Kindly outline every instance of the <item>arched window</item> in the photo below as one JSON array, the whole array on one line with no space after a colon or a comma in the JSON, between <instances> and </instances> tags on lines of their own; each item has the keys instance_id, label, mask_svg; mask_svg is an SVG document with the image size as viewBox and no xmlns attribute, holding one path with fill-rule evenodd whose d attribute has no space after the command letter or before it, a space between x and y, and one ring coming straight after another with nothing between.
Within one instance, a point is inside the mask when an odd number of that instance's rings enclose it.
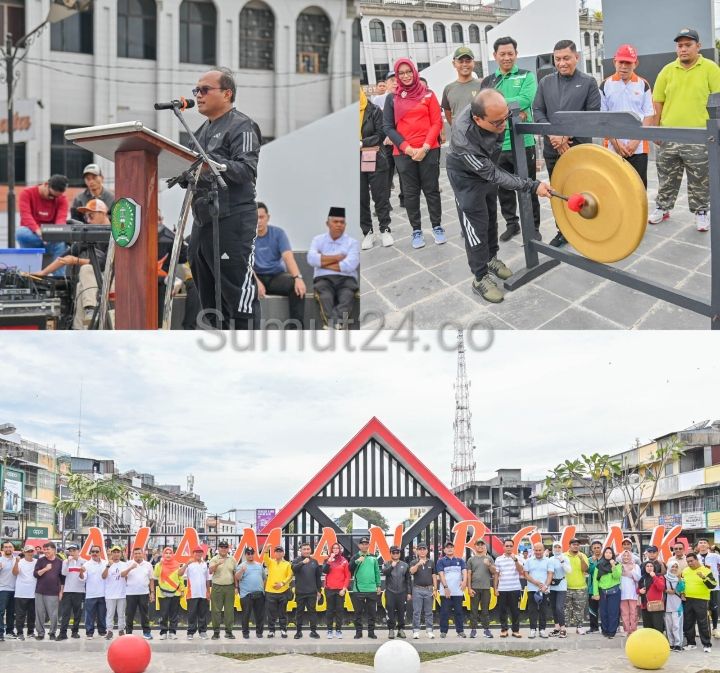
<instances>
[{"instance_id":1,"label":"arched window","mask_svg":"<svg viewBox=\"0 0 720 673\"><path fill-rule=\"evenodd\" d=\"M156 35L157 29L155 0L118 0L117 9L117 57L156 60Z\"/></svg>"},{"instance_id":2,"label":"arched window","mask_svg":"<svg viewBox=\"0 0 720 673\"><path fill-rule=\"evenodd\" d=\"M427 31L426 27L424 23L418 21L414 23L413 28L413 35L415 43L428 43L427 35Z\"/></svg>"},{"instance_id":3,"label":"arched window","mask_svg":"<svg viewBox=\"0 0 720 673\"><path fill-rule=\"evenodd\" d=\"M457 43L463 43L464 41L463 34L463 30L461 25L457 23L453 23L451 27L451 32L452 42Z\"/></svg>"},{"instance_id":4,"label":"arched window","mask_svg":"<svg viewBox=\"0 0 720 673\"><path fill-rule=\"evenodd\" d=\"M593 41L595 46L599 45L600 40L600 36L599 33L595 32L593 35Z\"/></svg>"},{"instance_id":5,"label":"arched window","mask_svg":"<svg viewBox=\"0 0 720 673\"><path fill-rule=\"evenodd\" d=\"M475 43L480 44L480 34L478 26L472 23L469 27L469 43Z\"/></svg>"},{"instance_id":6,"label":"arched window","mask_svg":"<svg viewBox=\"0 0 720 673\"><path fill-rule=\"evenodd\" d=\"M264 3L259 0L252 0L243 7L239 17L239 69L249 69L274 70L274 53L275 19L273 11Z\"/></svg>"},{"instance_id":7,"label":"arched window","mask_svg":"<svg viewBox=\"0 0 720 673\"><path fill-rule=\"evenodd\" d=\"M385 31L384 24L380 20L374 19L369 23L370 36L371 42L385 42Z\"/></svg>"},{"instance_id":8,"label":"arched window","mask_svg":"<svg viewBox=\"0 0 720 673\"><path fill-rule=\"evenodd\" d=\"M590 46L590 34L589 32L585 32L584 35L584 42L585 46Z\"/></svg>"},{"instance_id":9,"label":"arched window","mask_svg":"<svg viewBox=\"0 0 720 673\"><path fill-rule=\"evenodd\" d=\"M392 23L393 42L407 42L407 32L406 27L404 22L397 20Z\"/></svg>"},{"instance_id":10,"label":"arched window","mask_svg":"<svg viewBox=\"0 0 720 673\"><path fill-rule=\"evenodd\" d=\"M434 43L446 43L446 35L445 26L441 23L437 22L433 26Z\"/></svg>"},{"instance_id":11,"label":"arched window","mask_svg":"<svg viewBox=\"0 0 720 673\"><path fill-rule=\"evenodd\" d=\"M186 63L194 63L208 65L213 65L216 61L216 33L217 15L214 3L200 0L184 0L180 7L180 61Z\"/></svg>"},{"instance_id":12,"label":"arched window","mask_svg":"<svg viewBox=\"0 0 720 673\"><path fill-rule=\"evenodd\" d=\"M324 11L317 7L308 7L297 17L296 26L297 73L327 73L331 30L330 20Z\"/></svg>"}]
</instances>

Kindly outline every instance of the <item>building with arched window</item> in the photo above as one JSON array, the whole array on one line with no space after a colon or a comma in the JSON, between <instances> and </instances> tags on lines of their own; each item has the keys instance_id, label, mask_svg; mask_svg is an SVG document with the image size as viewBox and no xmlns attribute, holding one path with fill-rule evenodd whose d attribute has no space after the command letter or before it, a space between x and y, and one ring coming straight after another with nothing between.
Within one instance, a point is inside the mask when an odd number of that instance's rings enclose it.
<instances>
[{"instance_id":1,"label":"building with arched window","mask_svg":"<svg viewBox=\"0 0 720 673\"><path fill-rule=\"evenodd\" d=\"M232 68L237 80L236 107L257 121L266 140L281 136L349 105L354 100L352 86L354 0L94 0L92 10L47 27L32 45L28 59L21 64L15 99L32 101L34 138L16 146L23 167L18 183L38 183L52 173L68 171L75 184L83 180L77 174L94 156L64 140L65 129L138 120L175 141L186 140L172 112L154 110L153 103L189 96L200 75L214 64ZM6 29L28 31L45 21L48 2L0 1L0 14L8 17ZM204 119L193 109L184 113L191 128L198 128ZM114 180L114 165L98 159L111 187ZM2 86L0 107L5 106Z\"/></svg>"}]
</instances>

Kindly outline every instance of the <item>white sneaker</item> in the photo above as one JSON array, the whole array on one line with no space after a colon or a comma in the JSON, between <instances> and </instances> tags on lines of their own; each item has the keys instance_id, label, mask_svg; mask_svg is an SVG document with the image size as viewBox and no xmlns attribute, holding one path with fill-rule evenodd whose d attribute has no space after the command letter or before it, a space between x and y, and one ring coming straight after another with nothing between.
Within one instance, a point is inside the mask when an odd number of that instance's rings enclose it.
<instances>
[{"instance_id":1,"label":"white sneaker","mask_svg":"<svg viewBox=\"0 0 720 673\"><path fill-rule=\"evenodd\" d=\"M361 250L367 250L372 249L375 241L375 235L372 231L364 236L361 246Z\"/></svg>"},{"instance_id":2,"label":"white sneaker","mask_svg":"<svg viewBox=\"0 0 720 673\"><path fill-rule=\"evenodd\" d=\"M432 639L434 639L434 634L432 630L428 631L427 632L427 638Z\"/></svg>"},{"instance_id":3,"label":"white sneaker","mask_svg":"<svg viewBox=\"0 0 720 673\"><path fill-rule=\"evenodd\" d=\"M650 214L647 221L651 224L658 224L665 220L669 219L670 215L668 211L665 211L659 208L655 208Z\"/></svg>"},{"instance_id":4,"label":"white sneaker","mask_svg":"<svg viewBox=\"0 0 720 673\"><path fill-rule=\"evenodd\" d=\"M328 639L332 639L334 635L334 632L330 630L328 631L327 632L327 637Z\"/></svg>"},{"instance_id":5,"label":"white sneaker","mask_svg":"<svg viewBox=\"0 0 720 673\"><path fill-rule=\"evenodd\" d=\"M695 222L697 231L702 232L707 232L710 227L710 219L709 214L705 211L697 211L695 214Z\"/></svg>"},{"instance_id":6,"label":"white sneaker","mask_svg":"<svg viewBox=\"0 0 720 673\"><path fill-rule=\"evenodd\" d=\"M694 644L688 644L690 645L685 645L683 649L687 651L689 650L693 650L697 649L697 646Z\"/></svg>"},{"instance_id":7,"label":"white sneaker","mask_svg":"<svg viewBox=\"0 0 720 673\"><path fill-rule=\"evenodd\" d=\"M167 635L166 633L164 634L160 634L159 639L161 640L165 640L167 639Z\"/></svg>"},{"instance_id":8,"label":"white sneaker","mask_svg":"<svg viewBox=\"0 0 720 673\"><path fill-rule=\"evenodd\" d=\"M528 638L532 639L536 638L537 634L537 630L535 629L530 629Z\"/></svg>"},{"instance_id":9,"label":"white sneaker","mask_svg":"<svg viewBox=\"0 0 720 673\"><path fill-rule=\"evenodd\" d=\"M388 247L394 245L394 239L392 235L389 231L381 232L381 242L383 247Z\"/></svg>"},{"instance_id":10,"label":"white sneaker","mask_svg":"<svg viewBox=\"0 0 720 673\"><path fill-rule=\"evenodd\" d=\"M548 635L545 629L541 629L540 631L539 629L539 637L542 638L548 638Z\"/></svg>"},{"instance_id":11,"label":"white sneaker","mask_svg":"<svg viewBox=\"0 0 720 673\"><path fill-rule=\"evenodd\" d=\"M189 640L193 640L194 637L193 634L187 634L187 639Z\"/></svg>"},{"instance_id":12,"label":"white sneaker","mask_svg":"<svg viewBox=\"0 0 720 673\"><path fill-rule=\"evenodd\" d=\"M413 635L412 638L415 639L419 639L419 632L417 631L413 631Z\"/></svg>"},{"instance_id":13,"label":"white sneaker","mask_svg":"<svg viewBox=\"0 0 720 673\"><path fill-rule=\"evenodd\" d=\"M717 628L712 631L712 636L717 639L720 639L720 629L717 629Z\"/></svg>"},{"instance_id":14,"label":"white sneaker","mask_svg":"<svg viewBox=\"0 0 720 673\"><path fill-rule=\"evenodd\" d=\"M169 639L173 640L177 640L178 638L178 636L174 633L170 633L169 638Z\"/></svg>"},{"instance_id":15,"label":"white sneaker","mask_svg":"<svg viewBox=\"0 0 720 673\"><path fill-rule=\"evenodd\" d=\"M588 633L587 629L584 627L578 627L576 630L577 634L582 635L584 635Z\"/></svg>"},{"instance_id":16,"label":"white sneaker","mask_svg":"<svg viewBox=\"0 0 720 673\"><path fill-rule=\"evenodd\" d=\"M343 635L342 636L342 631L338 630L339 631L335 631L335 638L338 639L342 639Z\"/></svg>"},{"instance_id":17,"label":"white sneaker","mask_svg":"<svg viewBox=\"0 0 720 673\"><path fill-rule=\"evenodd\" d=\"M704 647L703 650L706 653L711 653L712 651L712 647Z\"/></svg>"}]
</instances>

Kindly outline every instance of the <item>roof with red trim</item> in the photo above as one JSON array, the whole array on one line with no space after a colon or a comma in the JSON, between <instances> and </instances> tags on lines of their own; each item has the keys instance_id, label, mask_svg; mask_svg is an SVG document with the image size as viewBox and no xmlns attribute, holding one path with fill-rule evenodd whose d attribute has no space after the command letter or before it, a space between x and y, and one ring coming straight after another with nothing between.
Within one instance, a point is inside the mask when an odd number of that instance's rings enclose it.
<instances>
[{"instance_id":1,"label":"roof with red trim","mask_svg":"<svg viewBox=\"0 0 720 673\"><path fill-rule=\"evenodd\" d=\"M268 532L274 528L281 528L287 525L303 508L315 496L346 466L368 441L374 440L381 444L427 491L441 499L448 511L458 520L473 520L478 519L437 476L431 471L377 418L373 417L326 465L323 469L308 482L276 515L263 529L262 533Z\"/></svg>"}]
</instances>

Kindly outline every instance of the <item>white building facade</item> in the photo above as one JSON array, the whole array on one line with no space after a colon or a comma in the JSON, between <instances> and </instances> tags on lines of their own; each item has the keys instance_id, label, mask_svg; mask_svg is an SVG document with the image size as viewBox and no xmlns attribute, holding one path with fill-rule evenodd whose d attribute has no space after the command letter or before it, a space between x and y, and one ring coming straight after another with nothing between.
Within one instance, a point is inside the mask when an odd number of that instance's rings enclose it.
<instances>
[{"instance_id":1,"label":"white building facade","mask_svg":"<svg viewBox=\"0 0 720 673\"><path fill-rule=\"evenodd\" d=\"M139 120L171 139L183 141L179 124L170 111L154 111L153 103L190 96L199 75L215 64L232 68L238 85L236 106L257 121L266 140L281 136L352 103L352 29L356 11L352 0L95 0L92 11L45 28L31 47L25 61L17 68L20 75L14 100L32 100L34 138L17 147L20 166L17 182L31 184L45 179L51 173L65 173L75 185L82 183L81 169L93 156L65 142L63 132L69 128ZM0 0L0 25L14 21L15 29L28 32L45 20L50 0ZM198 128L204 119L194 110L185 113L191 128ZM114 176L111 163L99 161L111 184ZM19 7L24 9L23 22L18 19Z\"/></svg>"}]
</instances>

